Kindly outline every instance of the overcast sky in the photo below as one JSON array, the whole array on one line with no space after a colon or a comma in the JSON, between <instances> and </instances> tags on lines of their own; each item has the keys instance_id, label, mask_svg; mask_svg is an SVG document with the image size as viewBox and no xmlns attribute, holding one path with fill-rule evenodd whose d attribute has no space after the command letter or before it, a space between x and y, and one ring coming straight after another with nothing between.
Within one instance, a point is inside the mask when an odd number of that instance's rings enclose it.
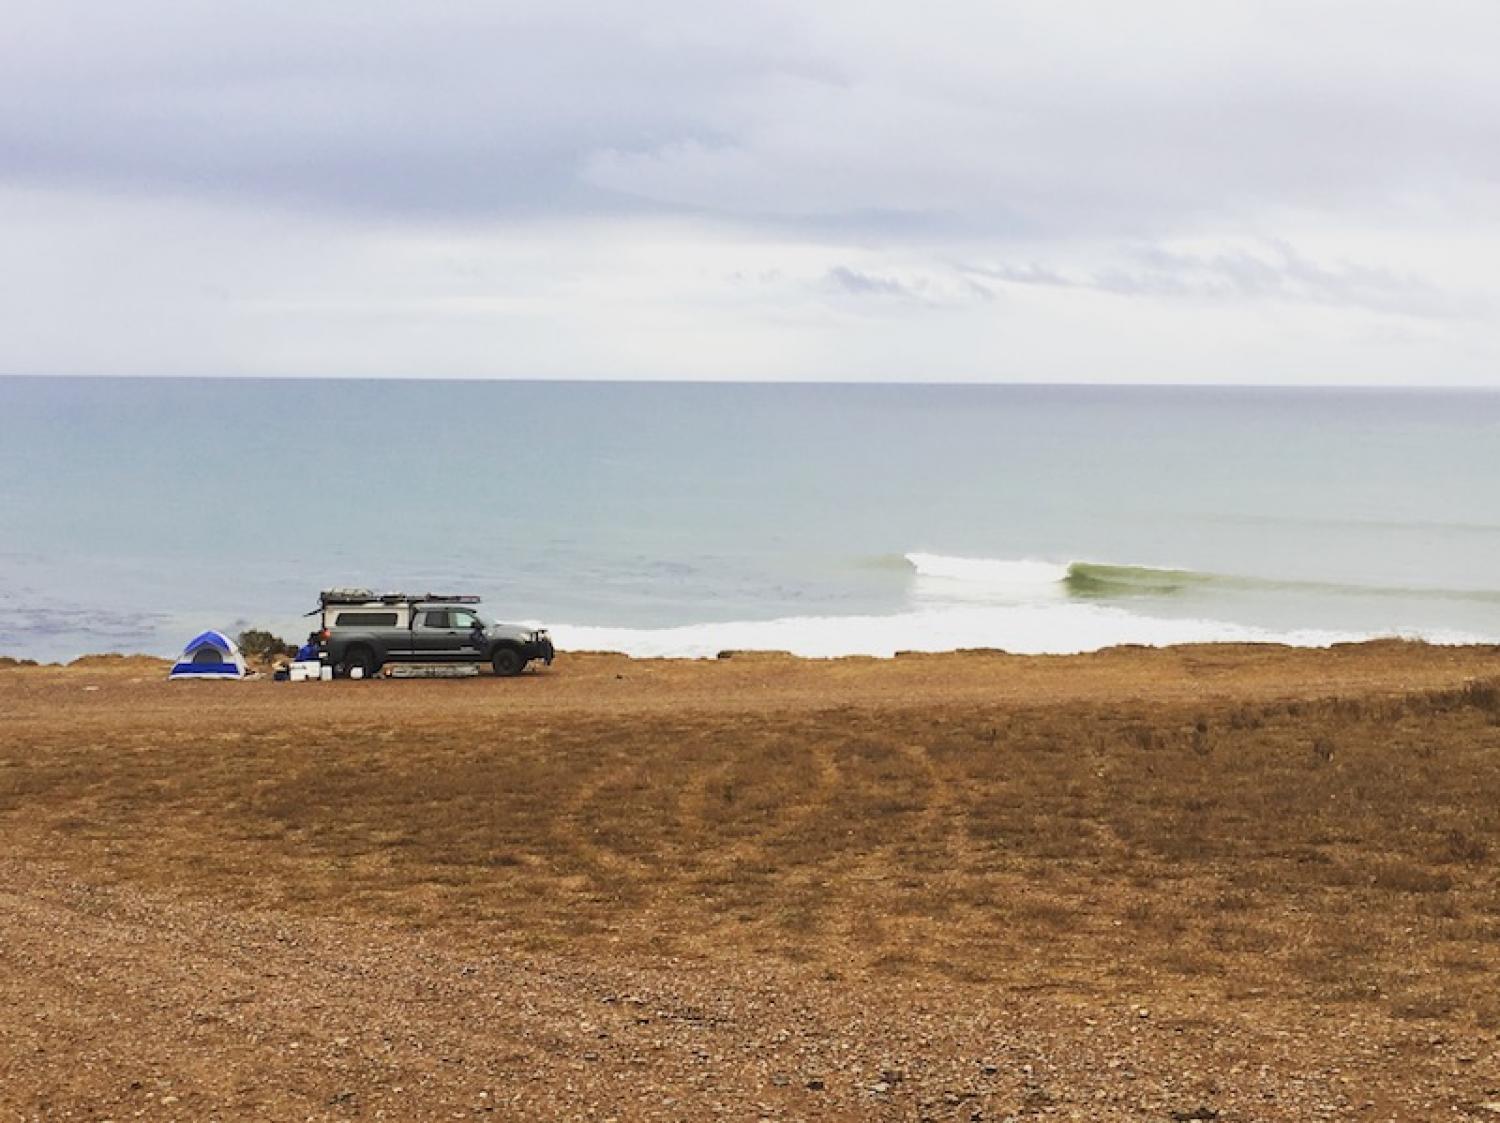
<instances>
[{"instance_id":1,"label":"overcast sky","mask_svg":"<svg viewBox=\"0 0 1500 1123\"><path fill-rule=\"evenodd\" d=\"M898 3L510 2L9 0L0 50L0 373L43 373L1445 384L1500 385L1500 5L1491 0L1053 0Z\"/></svg>"}]
</instances>

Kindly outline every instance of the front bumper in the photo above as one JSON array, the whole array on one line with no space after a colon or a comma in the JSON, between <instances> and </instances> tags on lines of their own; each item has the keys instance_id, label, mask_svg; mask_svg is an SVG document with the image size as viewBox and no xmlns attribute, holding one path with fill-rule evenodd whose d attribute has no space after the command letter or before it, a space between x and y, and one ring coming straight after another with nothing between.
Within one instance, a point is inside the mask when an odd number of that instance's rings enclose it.
<instances>
[{"instance_id":1,"label":"front bumper","mask_svg":"<svg viewBox=\"0 0 1500 1123\"><path fill-rule=\"evenodd\" d=\"M522 653L527 661L535 661L539 660L549 665L553 662L556 654L554 646L549 636L542 632L533 634L532 638L521 647Z\"/></svg>"}]
</instances>

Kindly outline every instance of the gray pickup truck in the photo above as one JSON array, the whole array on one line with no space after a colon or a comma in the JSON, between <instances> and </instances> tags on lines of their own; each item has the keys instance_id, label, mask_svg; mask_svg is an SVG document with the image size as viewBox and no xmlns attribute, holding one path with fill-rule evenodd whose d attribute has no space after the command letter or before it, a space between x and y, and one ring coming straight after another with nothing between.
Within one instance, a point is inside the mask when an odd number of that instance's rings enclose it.
<instances>
[{"instance_id":1,"label":"gray pickup truck","mask_svg":"<svg viewBox=\"0 0 1500 1123\"><path fill-rule=\"evenodd\" d=\"M547 632L489 621L477 610L480 598L472 596L425 594L418 596L399 593L378 594L364 589L334 589L321 592L319 608L311 614L321 616L318 647L320 663L332 667L336 675L370 679L386 665L398 663L488 664L497 676L519 675L532 660L552 664L556 652Z\"/></svg>"}]
</instances>

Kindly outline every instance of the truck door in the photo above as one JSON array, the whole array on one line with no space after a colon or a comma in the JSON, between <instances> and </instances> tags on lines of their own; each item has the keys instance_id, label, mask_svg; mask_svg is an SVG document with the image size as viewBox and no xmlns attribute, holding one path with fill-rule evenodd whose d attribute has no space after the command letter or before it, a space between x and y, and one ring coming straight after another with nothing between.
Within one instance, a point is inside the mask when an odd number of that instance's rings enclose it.
<instances>
[{"instance_id":1,"label":"truck door","mask_svg":"<svg viewBox=\"0 0 1500 1123\"><path fill-rule=\"evenodd\" d=\"M473 612L457 609L424 609L419 614L413 637L417 658L426 661L471 661L480 657L481 653L477 639L477 620Z\"/></svg>"},{"instance_id":2,"label":"truck door","mask_svg":"<svg viewBox=\"0 0 1500 1123\"><path fill-rule=\"evenodd\" d=\"M450 626L457 634L452 640L459 645L460 657L467 659L478 659L482 657L483 634L481 624L475 612L462 609L450 609Z\"/></svg>"},{"instance_id":3,"label":"truck door","mask_svg":"<svg viewBox=\"0 0 1500 1123\"><path fill-rule=\"evenodd\" d=\"M450 615L448 609L425 609L416 613L412 634L412 642L416 658L425 661L444 661L453 657Z\"/></svg>"}]
</instances>

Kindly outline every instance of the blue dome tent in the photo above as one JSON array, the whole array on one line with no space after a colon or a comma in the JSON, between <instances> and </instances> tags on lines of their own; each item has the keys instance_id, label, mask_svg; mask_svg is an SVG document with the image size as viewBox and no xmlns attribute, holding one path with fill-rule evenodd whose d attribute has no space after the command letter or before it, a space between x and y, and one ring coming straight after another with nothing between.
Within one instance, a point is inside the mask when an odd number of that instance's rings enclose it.
<instances>
[{"instance_id":1,"label":"blue dome tent","mask_svg":"<svg viewBox=\"0 0 1500 1123\"><path fill-rule=\"evenodd\" d=\"M217 631L206 631L189 642L169 674L169 679L243 679L247 673L247 667L235 641Z\"/></svg>"}]
</instances>

